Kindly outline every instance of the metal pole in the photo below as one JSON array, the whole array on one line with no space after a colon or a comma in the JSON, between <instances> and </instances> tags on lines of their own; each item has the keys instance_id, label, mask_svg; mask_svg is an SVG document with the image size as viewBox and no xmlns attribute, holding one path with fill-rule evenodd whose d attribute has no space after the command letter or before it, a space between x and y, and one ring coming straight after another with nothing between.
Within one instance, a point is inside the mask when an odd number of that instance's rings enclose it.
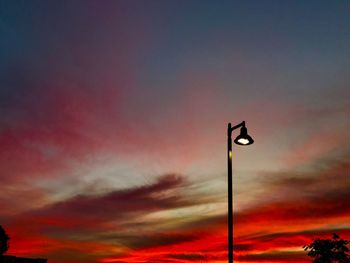
<instances>
[{"instance_id":1,"label":"metal pole","mask_svg":"<svg viewBox=\"0 0 350 263\"><path fill-rule=\"evenodd\" d=\"M227 155L228 153L228 261L229 263L233 263L233 196L232 191L233 193L232 180L232 132L231 123L228 124L228 129L227 133L228 137L228 143L227 141L228 150Z\"/></svg>"}]
</instances>

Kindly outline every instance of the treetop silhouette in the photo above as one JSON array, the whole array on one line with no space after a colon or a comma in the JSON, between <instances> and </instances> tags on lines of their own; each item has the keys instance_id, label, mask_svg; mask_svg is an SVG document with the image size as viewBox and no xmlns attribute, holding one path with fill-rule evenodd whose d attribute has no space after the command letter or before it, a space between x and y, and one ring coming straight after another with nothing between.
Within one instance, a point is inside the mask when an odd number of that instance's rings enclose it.
<instances>
[{"instance_id":1,"label":"treetop silhouette","mask_svg":"<svg viewBox=\"0 0 350 263\"><path fill-rule=\"evenodd\" d=\"M3 227L0 224L0 255L1 255L7 252L7 251L9 247L9 239L10 239L8 235L6 233Z\"/></svg>"},{"instance_id":2,"label":"treetop silhouette","mask_svg":"<svg viewBox=\"0 0 350 263\"><path fill-rule=\"evenodd\" d=\"M350 259L349 250L348 246L350 242L350 240L341 239L338 234L333 234L332 239L319 239L321 238L313 239L312 243L303 247L305 251L308 251L307 255L313 258L313 263L350 263Z\"/></svg>"}]
</instances>

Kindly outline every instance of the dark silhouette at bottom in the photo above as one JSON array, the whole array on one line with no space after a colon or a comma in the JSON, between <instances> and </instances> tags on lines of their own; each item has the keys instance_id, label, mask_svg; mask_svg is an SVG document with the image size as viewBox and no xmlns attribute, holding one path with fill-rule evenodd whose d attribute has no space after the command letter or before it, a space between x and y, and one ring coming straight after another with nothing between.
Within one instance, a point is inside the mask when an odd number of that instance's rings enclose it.
<instances>
[{"instance_id":1,"label":"dark silhouette at bottom","mask_svg":"<svg viewBox=\"0 0 350 263\"><path fill-rule=\"evenodd\" d=\"M303 247L309 257L313 258L313 263L350 263L349 247L347 246L350 244L350 240L341 239L337 234L333 234L332 239L319 239L321 238L314 239L312 243Z\"/></svg>"},{"instance_id":2,"label":"dark silhouette at bottom","mask_svg":"<svg viewBox=\"0 0 350 263\"><path fill-rule=\"evenodd\" d=\"M47 263L47 260L45 259L37 258L39 259L26 258L11 256L0 256L0 263Z\"/></svg>"},{"instance_id":3,"label":"dark silhouette at bottom","mask_svg":"<svg viewBox=\"0 0 350 263\"><path fill-rule=\"evenodd\" d=\"M2 226L0 224L0 255L1 255L7 252L9 245L9 239L10 239L8 235L6 233Z\"/></svg>"},{"instance_id":4,"label":"dark silhouette at bottom","mask_svg":"<svg viewBox=\"0 0 350 263\"><path fill-rule=\"evenodd\" d=\"M0 224L0 263L45 263L48 261L45 259L40 259L42 258L37 259L27 258L18 257L7 255L1 255L5 253L6 253L9 247L9 237L6 233L2 226Z\"/></svg>"}]
</instances>

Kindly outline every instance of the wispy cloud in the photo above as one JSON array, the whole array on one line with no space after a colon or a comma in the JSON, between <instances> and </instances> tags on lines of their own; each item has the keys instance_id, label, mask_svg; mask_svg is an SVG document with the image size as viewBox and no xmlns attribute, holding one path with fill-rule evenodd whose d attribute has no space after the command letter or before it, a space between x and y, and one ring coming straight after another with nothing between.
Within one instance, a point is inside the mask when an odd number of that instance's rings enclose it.
<instances>
[{"instance_id":1,"label":"wispy cloud","mask_svg":"<svg viewBox=\"0 0 350 263\"><path fill-rule=\"evenodd\" d=\"M162 222L150 222L144 217L151 213L195 206L204 202L200 198L192 199L187 197L183 190L189 184L181 175L169 174L160 177L154 182L147 185L129 189L112 191L104 194L96 195L78 195L69 199L45 206L14 217L8 217L8 225L14 236L13 246L16 253L31 252L20 247L25 243L26 238L19 235L23 232L29 233L28 238L34 239L38 232L43 234L37 237L38 242L58 244L60 240L67 244L61 248L64 250L68 244L78 247L79 242L83 247L97 239L100 243L96 243L96 249L91 249L98 254L99 247L109 247L113 244L122 251L133 249L141 249L161 247L192 241L199 238L198 233L187 231L178 232L172 227L160 231L153 227ZM49 245L45 253L51 254L60 249L58 246ZM132 230L130 225L135 225ZM209 200L205 198L205 203ZM83 252L75 251L79 254Z\"/></svg>"}]
</instances>

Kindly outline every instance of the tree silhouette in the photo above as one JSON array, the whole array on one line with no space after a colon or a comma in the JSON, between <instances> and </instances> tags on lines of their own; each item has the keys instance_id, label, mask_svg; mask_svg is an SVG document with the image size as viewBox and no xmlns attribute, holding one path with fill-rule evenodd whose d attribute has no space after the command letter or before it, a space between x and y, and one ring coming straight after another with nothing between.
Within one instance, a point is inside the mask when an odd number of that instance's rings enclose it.
<instances>
[{"instance_id":1,"label":"tree silhouette","mask_svg":"<svg viewBox=\"0 0 350 263\"><path fill-rule=\"evenodd\" d=\"M10 238L9 237L6 233L2 226L0 224L0 255L4 254L7 250L8 250L9 246L8 242Z\"/></svg>"},{"instance_id":2,"label":"tree silhouette","mask_svg":"<svg viewBox=\"0 0 350 263\"><path fill-rule=\"evenodd\" d=\"M348 245L350 242L350 240L345 240L340 238L337 234L333 234L332 239L319 239L321 238L313 239L312 243L303 247L305 251L308 251L307 255L313 258L313 263L350 263L350 258Z\"/></svg>"}]
</instances>

